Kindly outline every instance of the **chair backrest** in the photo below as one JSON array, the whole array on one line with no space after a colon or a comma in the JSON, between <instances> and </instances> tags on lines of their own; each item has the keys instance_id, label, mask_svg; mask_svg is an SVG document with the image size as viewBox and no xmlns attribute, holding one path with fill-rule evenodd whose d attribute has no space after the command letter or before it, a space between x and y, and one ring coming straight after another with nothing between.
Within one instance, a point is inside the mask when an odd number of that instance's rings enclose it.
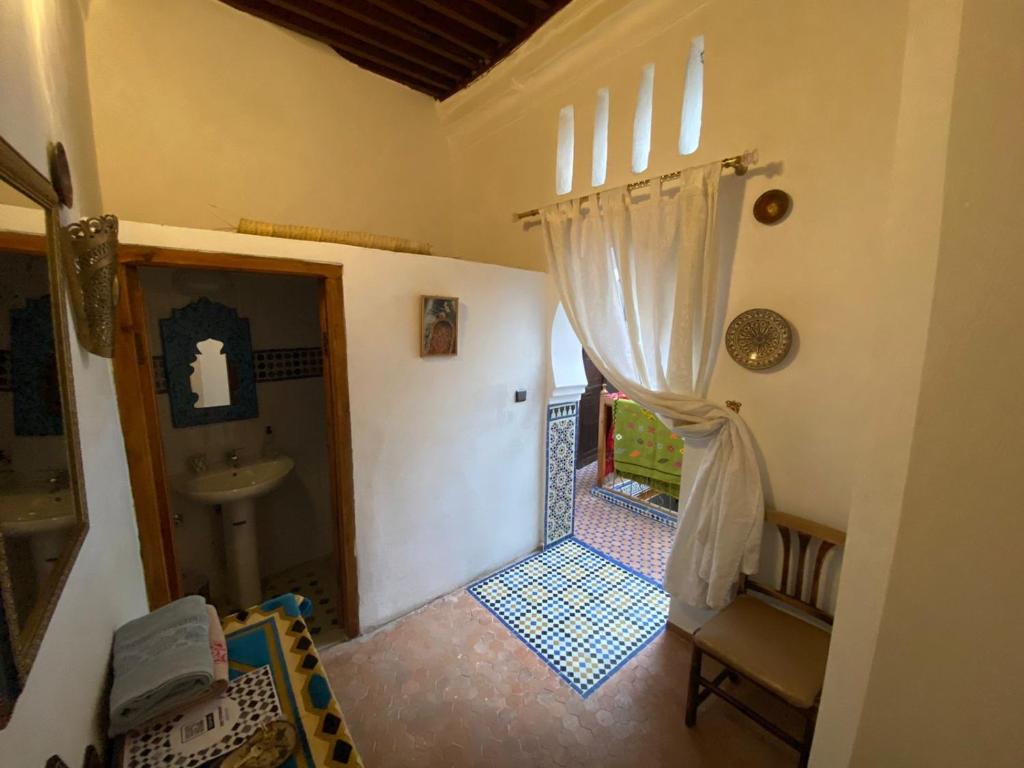
<instances>
[{"instance_id":1,"label":"chair backrest","mask_svg":"<svg viewBox=\"0 0 1024 768\"><path fill-rule=\"evenodd\" d=\"M821 600L822 572L828 553L846 542L844 532L807 519L774 510L767 510L765 520L778 528L782 538L782 564L781 583L778 589L747 578L741 579L741 590L751 590L766 594L829 624L833 622L833 616L820 607ZM812 561L807 562L813 542L817 542ZM798 546L792 546L795 537Z\"/></svg>"}]
</instances>

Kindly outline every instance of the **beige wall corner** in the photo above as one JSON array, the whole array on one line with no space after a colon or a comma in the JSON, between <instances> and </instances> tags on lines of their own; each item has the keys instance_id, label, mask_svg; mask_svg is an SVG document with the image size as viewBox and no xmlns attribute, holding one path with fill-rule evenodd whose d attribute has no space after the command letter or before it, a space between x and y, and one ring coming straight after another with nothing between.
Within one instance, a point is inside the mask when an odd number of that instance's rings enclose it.
<instances>
[{"instance_id":1,"label":"beige wall corner","mask_svg":"<svg viewBox=\"0 0 1024 768\"><path fill-rule=\"evenodd\" d=\"M437 255L451 255L450 184L446 150L433 99L355 66L324 45L212 0L92 0L86 36L98 158L107 206L125 219L196 228L230 230L244 217L277 223L362 231L429 242Z\"/></svg>"},{"instance_id":2,"label":"beige wall corner","mask_svg":"<svg viewBox=\"0 0 1024 768\"><path fill-rule=\"evenodd\" d=\"M1023 100L1007 96L1024 92L1023 4L1002 0L965 0L946 168L945 198L933 310L899 530L878 639L851 766L984 766L988 768L1019 766L1024 752L1024 731L1020 723L1024 668L1019 642L1024 633L1020 546L1024 536L1022 457L1024 453L1024 402L1020 397L1024 360L1018 351L1021 328L1019 290L1024 281L1024 234L1020 227L1020 201L1024 193Z\"/></svg>"},{"instance_id":3,"label":"beige wall corner","mask_svg":"<svg viewBox=\"0 0 1024 768\"><path fill-rule=\"evenodd\" d=\"M901 94L891 171L877 180L879 195L888 191L890 202L882 223L881 256L873 265L861 299L869 304L869 360L856 400L856 412L866 417L861 429L854 432L856 478L852 485L848 536L840 582L836 620L812 761L818 767L847 765L861 714L898 529L926 343L942 217L946 154L960 24L962 0L913 0L908 6L905 49L900 80Z\"/></svg>"}]
</instances>

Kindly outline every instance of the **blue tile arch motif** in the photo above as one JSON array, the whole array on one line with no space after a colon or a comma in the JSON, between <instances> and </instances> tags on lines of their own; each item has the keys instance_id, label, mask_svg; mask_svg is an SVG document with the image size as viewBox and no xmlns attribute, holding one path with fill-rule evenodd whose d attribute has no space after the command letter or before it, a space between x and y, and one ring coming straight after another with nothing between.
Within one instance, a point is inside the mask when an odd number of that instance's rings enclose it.
<instances>
[{"instance_id":1,"label":"blue tile arch motif","mask_svg":"<svg viewBox=\"0 0 1024 768\"><path fill-rule=\"evenodd\" d=\"M578 402L548 405L546 440L545 501L544 522L544 547L549 546L574 534L575 465L578 422Z\"/></svg>"},{"instance_id":2,"label":"blue tile arch motif","mask_svg":"<svg viewBox=\"0 0 1024 768\"><path fill-rule=\"evenodd\" d=\"M202 297L185 306L171 311L171 317L159 320L164 352L167 386L170 402L173 427L188 427L257 417L259 413L249 323L248 319L240 317L235 309ZM228 367L231 401L229 405L195 409L196 394L191 389L190 378L197 351L197 344L209 337L223 342Z\"/></svg>"},{"instance_id":3,"label":"blue tile arch motif","mask_svg":"<svg viewBox=\"0 0 1024 768\"><path fill-rule=\"evenodd\" d=\"M63 426L59 376L56 358L50 295L27 299L24 307L10 310L11 351L10 356L10 382L13 393L14 434L20 436L55 436L63 434Z\"/></svg>"}]
</instances>

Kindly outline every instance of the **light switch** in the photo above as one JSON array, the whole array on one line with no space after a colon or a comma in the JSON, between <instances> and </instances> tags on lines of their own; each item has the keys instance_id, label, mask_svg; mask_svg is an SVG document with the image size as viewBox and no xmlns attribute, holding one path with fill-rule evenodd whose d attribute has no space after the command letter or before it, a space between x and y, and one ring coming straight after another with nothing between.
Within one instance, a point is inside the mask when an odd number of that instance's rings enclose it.
<instances>
[{"instance_id":1,"label":"light switch","mask_svg":"<svg viewBox=\"0 0 1024 768\"><path fill-rule=\"evenodd\" d=\"M527 398L527 389L516 389L514 399L518 403L525 402Z\"/></svg>"}]
</instances>

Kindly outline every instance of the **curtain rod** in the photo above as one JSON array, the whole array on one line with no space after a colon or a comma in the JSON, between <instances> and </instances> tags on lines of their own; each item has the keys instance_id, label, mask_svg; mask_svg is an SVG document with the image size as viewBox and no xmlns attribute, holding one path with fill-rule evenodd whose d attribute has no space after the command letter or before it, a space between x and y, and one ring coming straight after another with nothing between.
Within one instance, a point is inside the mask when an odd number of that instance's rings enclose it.
<instances>
[{"instance_id":1,"label":"curtain rod","mask_svg":"<svg viewBox=\"0 0 1024 768\"><path fill-rule=\"evenodd\" d=\"M742 154L722 159L721 163L723 170L732 169L738 177L746 174L750 166L758 161L758 153L756 149L747 151ZM626 188L630 191L648 186L658 177L663 181L669 181L677 178L684 172L680 170L656 177L652 177L627 184ZM541 215L538 208L513 214L513 221L519 221ZM577 198L571 198L565 202L575 200L586 201L591 195L584 195Z\"/></svg>"}]
</instances>

